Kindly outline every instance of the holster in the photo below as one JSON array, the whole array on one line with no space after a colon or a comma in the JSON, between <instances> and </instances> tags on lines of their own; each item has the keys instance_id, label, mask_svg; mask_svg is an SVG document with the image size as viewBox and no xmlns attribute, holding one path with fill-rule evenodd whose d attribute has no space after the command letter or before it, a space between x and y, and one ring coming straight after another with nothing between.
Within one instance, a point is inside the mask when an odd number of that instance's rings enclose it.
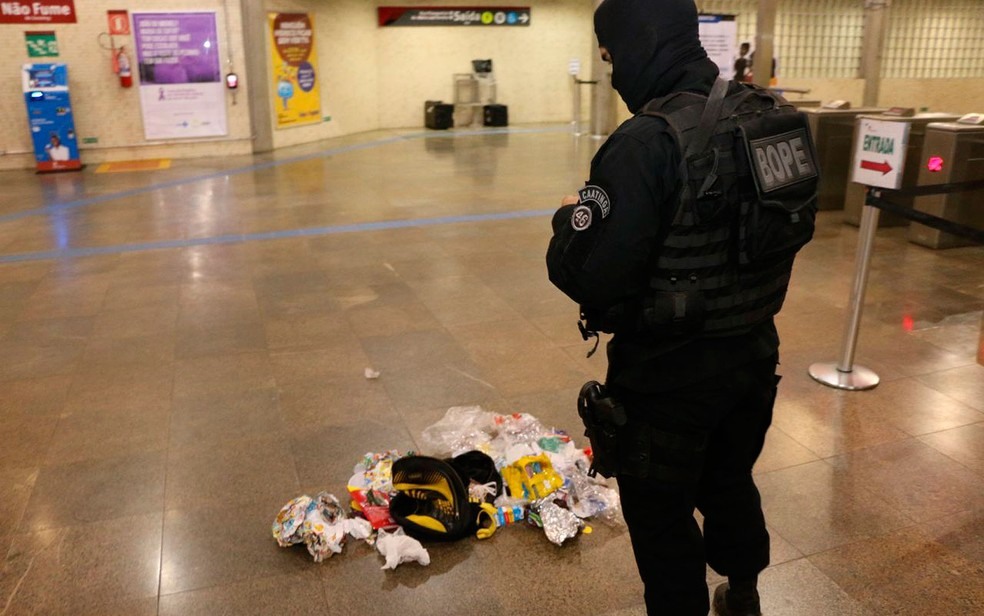
<instances>
[{"instance_id":1,"label":"holster","mask_svg":"<svg viewBox=\"0 0 984 616\"><path fill-rule=\"evenodd\" d=\"M578 413L585 427L585 435L590 441L593 457L592 465L588 474L593 477L597 474L607 477L615 476L618 472L619 462L616 435L618 429L626 424L627 417L623 406L608 393L605 387L596 381L589 381L582 386L578 399Z\"/></svg>"}]
</instances>

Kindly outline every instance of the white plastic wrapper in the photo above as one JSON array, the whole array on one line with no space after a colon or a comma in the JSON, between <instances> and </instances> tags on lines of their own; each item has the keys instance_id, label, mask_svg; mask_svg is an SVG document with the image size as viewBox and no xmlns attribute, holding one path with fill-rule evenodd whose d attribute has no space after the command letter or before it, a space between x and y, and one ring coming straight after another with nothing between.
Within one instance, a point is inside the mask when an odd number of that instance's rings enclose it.
<instances>
[{"instance_id":1,"label":"white plastic wrapper","mask_svg":"<svg viewBox=\"0 0 984 616\"><path fill-rule=\"evenodd\" d=\"M385 563L380 569L394 569L400 564L407 562L417 562L425 567L430 564L429 554L419 541L406 535L401 527L393 532L379 531L376 543L377 550L385 559Z\"/></svg>"},{"instance_id":2,"label":"white plastic wrapper","mask_svg":"<svg viewBox=\"0 0 984 616\"><path fill-rule=\"evenodd\" d=\"M355 539L360 540L368 540L372 532L372 528L371 524L368 520L361 518L350 518L343 521L341 524L345 533Z\"/></svg>"},{"instance_id":3,"label":"white plastic wrapper","mask_svg":"<svg viewBox=\"0 0 984 616\"><path fill-rule=\"evenodd\" d=\"M342 546L345 536L342 524L332 524L327 521L319 508L315 508L307 516L302 527L302 534L309 553L315 562L320 562L342 551Z\"/></svg>"}]
</instances>

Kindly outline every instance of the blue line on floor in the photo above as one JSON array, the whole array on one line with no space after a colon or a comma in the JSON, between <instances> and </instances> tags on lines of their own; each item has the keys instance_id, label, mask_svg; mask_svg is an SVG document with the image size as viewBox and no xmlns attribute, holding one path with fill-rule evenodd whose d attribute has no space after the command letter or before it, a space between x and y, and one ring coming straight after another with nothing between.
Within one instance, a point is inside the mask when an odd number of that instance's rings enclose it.
<instances>
[{"instance_id":1,"label":"blue line on floor","mask_svg":"<svg viewBox=\"0 0 984 616\"><path fill-rule=\"evenodd\" d=\"M162 249L191 247L207 245L236 244L253 241L330 235L345 233L423 227L461 223L468 223L530 218L552 215L554 210L534 210L415 219L371 222L342 225L293 229L245 234L231 235L106 246L77 248L6 255L0 256L0 263L8 263L72 258L101 255L118 254Z\"/></svg>"},{"instance_id":2,"label":"blue line on floor","mask_svg":"<svg viewBox=\"0 0 984 616\"><path fill-rule=\"evenodd\" d=\"M152 184L134 189L94 196L13 213L0 216L0 223L18 220L29 217L54 215L70 209L79 208L189 184L258 171L282 165L318 159L410 140L436 138L455 138L488 135L515 134L532 134L570 131L568 127L546 127L522 129L508 128L447 132L436 133L432 132L413 133L357 144L348 145L303 155L240 167L209 174L184 178Z\"/></svg>"}]
</instances>

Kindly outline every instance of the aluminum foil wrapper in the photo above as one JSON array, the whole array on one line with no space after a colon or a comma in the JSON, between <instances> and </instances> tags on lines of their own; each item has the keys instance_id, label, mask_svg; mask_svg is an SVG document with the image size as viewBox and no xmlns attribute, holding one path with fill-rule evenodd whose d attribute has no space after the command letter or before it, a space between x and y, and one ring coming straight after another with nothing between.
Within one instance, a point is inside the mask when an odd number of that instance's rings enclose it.
<instances>
[{"instance_id":1,"label":"aluminum foil wrapper","mask_svg":"<svg viewBox=\"0 0 984 616\"><path fill-rule=\"evenodd\" d=\"M565 541L576 536L581 526L581 522L575 514L568 510L561 507L552 501L539 503L537 508L543 528L548 540L560 547Z\"/></svg>"}]
</instances>

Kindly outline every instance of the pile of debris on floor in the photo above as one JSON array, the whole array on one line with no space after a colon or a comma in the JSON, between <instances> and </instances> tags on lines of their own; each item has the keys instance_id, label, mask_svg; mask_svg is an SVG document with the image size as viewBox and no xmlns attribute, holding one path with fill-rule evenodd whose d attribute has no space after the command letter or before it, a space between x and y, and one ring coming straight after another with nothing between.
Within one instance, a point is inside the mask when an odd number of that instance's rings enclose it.
<instances>
[{"instance_id":1,"label":"pile of debris on floor","mask_svg":"<svg viewBox=\"0 0 984 616\"><path fill-rule=\"evenodd\" d=\"M271 529L280 547L303 544L317 563L341 551L347 539L366 540L386 559L382 569L393 569L405 561L429 565L429 555L421 541L451 541L473 536L486 540L504 527L519 524L540 528L548 540L558 546L582 532L592 531L585 521L596 518L612 524L621 524L617 493L608 487L603 478L590 476L590 450L580 450L566 433L544 427L536 417L523 413L500 416L477 407L452 407L441 420L423 431L421 445L434 455L401 454L396 450L367 454L356 464L348 485L350 504L345 509L337 497L327 492L295 498L281 509Z\"/></svg>"}]
</instances>

